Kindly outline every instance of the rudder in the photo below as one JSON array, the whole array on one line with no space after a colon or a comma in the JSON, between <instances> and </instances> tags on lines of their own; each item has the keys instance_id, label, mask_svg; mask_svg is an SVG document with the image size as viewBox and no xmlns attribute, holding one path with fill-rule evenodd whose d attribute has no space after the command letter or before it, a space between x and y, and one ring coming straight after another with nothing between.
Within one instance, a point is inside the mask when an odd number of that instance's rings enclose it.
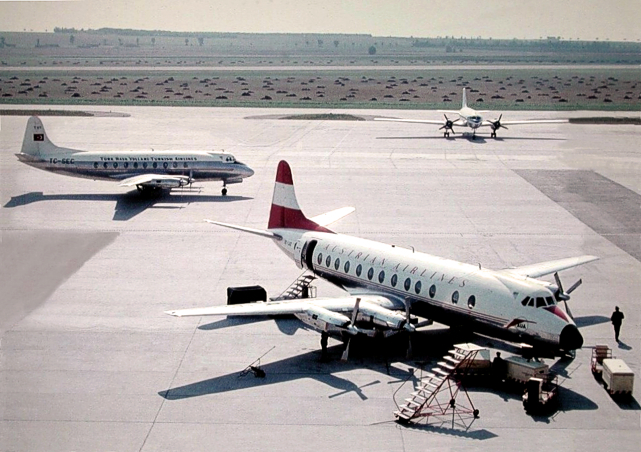
<instances>
[{"instance_id":1,"label":"rudder","mask_svg":"<svg viewBox=\"0 0 641 452\"><path fill-rule=\"evenodd\" d=\"M38 156L55 152L60 149L62 153L64 151L53 144L48 138L41 120L36 116L32 116L28 119L22 146L21 153L34 156Z\"/></svg>"},{"instance_id":2,"label":"rudder","mask_svg":"<svg viewBox=\"0 0 641 452\"><path fill-rule=\"evenodd\" d=\"M303 213L298 204L294 188L293 180L290 166L286 161L282 160L278 165L271 208L268 225L268 229L281 228L286 228L308 230L331 233L331 231L308 219Z\"/></svg>"}]
</instances>

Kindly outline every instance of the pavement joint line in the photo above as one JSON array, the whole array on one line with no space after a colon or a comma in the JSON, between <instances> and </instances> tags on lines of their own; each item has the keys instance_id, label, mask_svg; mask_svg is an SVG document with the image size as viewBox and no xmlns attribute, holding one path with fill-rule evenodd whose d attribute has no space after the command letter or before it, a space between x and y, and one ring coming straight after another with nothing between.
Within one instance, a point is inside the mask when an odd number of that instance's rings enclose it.
<instances>
[{"instance_id":1,"label":"pavement joint line","mask_svg":"<svg viewBox=\"0 0 641 452\"><path fill-rule=\"evenodd\" d=\"M200 320L194 327L190 340L185 349L181 357L175 372L168 386L165 396L167 395L171 389L179 371L183 363L187 353L192 343L196 333L200 324ZM167 399L165 397L161 397L161 402L157 412L143 441L139 450L141 452L145 445L154 427Z\"/></svg>"}]
</instances>

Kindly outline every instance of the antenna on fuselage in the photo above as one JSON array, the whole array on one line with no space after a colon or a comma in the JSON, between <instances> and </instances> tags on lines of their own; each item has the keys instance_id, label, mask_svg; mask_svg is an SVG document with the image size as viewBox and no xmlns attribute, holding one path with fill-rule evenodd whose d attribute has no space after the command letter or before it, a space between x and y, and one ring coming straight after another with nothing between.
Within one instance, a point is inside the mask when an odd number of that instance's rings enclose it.
<instances>
[{"instance_id":1,"label":"antenna on fuselage","mask_svg":"<svg viewBox=\"0 0 641 452\"><path fill-rule=\"evenodd\" d=\"M479 270L481 270L481 263L478 263Z\"/></svg>"}]
</instances>

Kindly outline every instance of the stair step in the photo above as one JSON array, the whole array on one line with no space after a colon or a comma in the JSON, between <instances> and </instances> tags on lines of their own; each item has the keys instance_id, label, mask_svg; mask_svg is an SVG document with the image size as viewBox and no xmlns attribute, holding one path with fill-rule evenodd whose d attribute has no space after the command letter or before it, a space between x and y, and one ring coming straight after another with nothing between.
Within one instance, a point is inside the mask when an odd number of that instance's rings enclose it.
<instances>
[{"instance_id":1,"label":"stair step","mask_svg":"<svg viewBox=\"0 0 641 452\"><path fill-rule=\"evenodd\" d=\"M446 377L448 377L450 376L450 372L445 371L439 368L434 368L433 371Z\"/></svg>"},{"instance_id":2,"label":"stair step","mask_svg":"<svg viewBox=\"0 0 641 452\"><path fill-rule=\"evenodd\" d=\"M453 357L458 359L463 360L465 359L467 355L457 352L459 351L454 350L450 350L448 353L452 355Z\"/></svg>"},{"instance_id":3,"label":"stair step","mask_svg":"<svg viewBox=\"0 0 641 452\"><path fill-rule=\"evenodd\" d=\"M403 399L407 402L406 406L410 407L410 405L416 405L414 406L419 407L423 404L421 403L419 403L412 399L408 398L407 399Z\"/></svg>"},{"instance_id":4,"label":"stair step","mask_svg":"<svg viewBox=\"0 0 641 452\"><path fill-rule=\"evenodd\" d=\"M451 365L451 364L444 362L438 362L437 365L449 370L454 370L455 368L456 367Z\"/></svg>"},{"instance_id":5,"label":"stair step","mask_svg":"<svg viewBox=\"0 0 641 452\"><path fill-rule=\"evenodd\" d=\"M457 365L462 361L458 359L450 356L448 356L447 355L442 358L445 358L443 359Z\"/></svg>"},{"instance_id":6,"label":"stair step","mask_svg":"<svg viewBox=\"0 0 641 452\"><path fill-rule=\"evenodd\" d=\"M426 401L428 399L424 397L417 391L414 392L412 392L411 395L416 399L423 399L423 401Z\"/></svg>"},{"instance_id":7,"label":"stair step","mask_svg":"<svg viewBox=\"0 0 641 452\"><path fill-rule=\"evenodd\" d=\"M439 376L436 375L430 372L426 372L425 375L430 378L431 378L440 382L444 381L444 379Z\"/></svg>"},{"instance_id":8,"label":"stair step","mask_svg":"<svg viewBox=\"0 0 641 452\"><path fill-rule=\"evenodd\" d=\"M426 386L430 386L434 388L437 388L441 385L439 384L435 384L429 381L425 382L422 383Z\"/></svg>"},{"instance_id":9,"label":"stair step","mask_svg":"<svg viewBox=\"0 0 641 452\"><path fill-rule=\"evenodd\" d=\"M405 414L407 413L403 413L400 411L394 411L394 415L397 417L402 418L408 420L411 418L411 415Z\"/></svg>"}]
</instances>

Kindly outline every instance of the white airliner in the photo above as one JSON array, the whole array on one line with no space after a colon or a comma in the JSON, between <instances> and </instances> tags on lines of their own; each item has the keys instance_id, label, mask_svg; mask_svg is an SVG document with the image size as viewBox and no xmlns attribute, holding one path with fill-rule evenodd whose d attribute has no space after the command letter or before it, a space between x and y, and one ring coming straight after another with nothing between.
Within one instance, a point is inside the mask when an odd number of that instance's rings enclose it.
<instances>
[{"instance_id":1,"label":"white airliner","mask_svg":"<svg viewBox=\"0 0 641 452\"><path fill-rule=\"evenodd\" d=\"M136 186L139 191L177 188L188 185L195 181L223 181L222 195L227 195L227 185L241 182L254 174L253 170L244 164L236 160L234 156L224 151L152 151L154 150L100 152L75 150L56 146L49 140L41 120L33 115L28 120L21 151L17 156L20 161L32 167L60 174L96 180L120 181L120 186L129 187Z\"/></svg>"},{"instance_id":2,"label":"white airliner","mask_svg":"<svg viewBox=\"0 0 641 452\"><path fill-rule=\"evenodd\" d=\"M582 281L578 281L569 290L564 291L557 272L596 260L596 256L580 256L509 269L495 271L382 243L336 233L325 227L351 212L354 208L344 208L309 220L302 212L296 199L291 171L287 162L281 161L278 167L268 227L263 230L206 220L212 223L272 239L298 266L344 289L349 295L337 298L311 298L167 311L171 316L231 315L244 316L292 314L311 327L346 341L355 334L390 335L404 330L413 331L415 327L410 320L410 314L451 326L460 327L493 337L531 345L548 353L561 354L582 347L583 339L568 309L559 306ZM555 274L556 285L536 278L549 274Z\"/></svg>"},{"instance_id":3,"label":"white airliner","mask_svg":"<svg viewBox=\"0 0 641 452\"><path fill-rule=\"evenodd\" d=\"M490 137L496 138L498 129L503 128L507 129L506 125L537 124L562 123L569 122L565 119L533 120L509 121L502 121L502 113L495 121L485 119L480 115L483 113L489 113L489 111L479 110L475 110L467 106L466 91L464 87L462 97L462 108L456 111L444 110L437 111L444 113L445 120L398 119L388 118L373 118L377 121L404 122L413 123L434 124L441 125L440 130L444 130L444 137L450 137L450 131L454 134L454 127L468 127L472 129L472 138L474 139L476 134L476 130L482 127L490 127L492 131ZM447 114L459 115L454 119L447 118Z\"/></svg>"}]
</instances>

